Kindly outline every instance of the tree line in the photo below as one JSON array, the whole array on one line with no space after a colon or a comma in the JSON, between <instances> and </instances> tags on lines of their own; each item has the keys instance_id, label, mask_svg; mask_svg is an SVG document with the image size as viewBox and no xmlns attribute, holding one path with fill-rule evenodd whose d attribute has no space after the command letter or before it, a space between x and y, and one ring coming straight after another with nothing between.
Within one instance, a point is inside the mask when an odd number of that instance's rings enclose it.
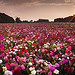
<instances>
[{"instance_id":1,"label":"tree line","mask_svg":"<svg viewBox=\"0 0 75 75\"><path fill-rule=\"evenodd\" d=\"M37 21L29 20L31 21L25 20L21 21L19 17L16 17L15 21L12 17L11 17L7 15L4 13L0 13L0 23L38 23L42 22L43 24L43 22L47 23L51 22L47 19L38 19ZM54 22L69 22L72 18L74 16L70 16L68 17L62 18L58 18L54 19L53 23ZM70 22L75 22L75 17L74 19Z\"/></svg>"},{"instance_id":2,"label":"tree line","mask_svg":"<svg viewBox=\"0 0 75 75\"><path fill-rule=\"evenodd\" d=\"M25 20L21 21L19 17L16 17L15 21L12 17L11 17L7 15L4 13L0 13L0 23L32 23L45 22L49 22L49 20L47 19L40 19L36 21L30 20L31 21Z\"/></svg>"}]
</instances>

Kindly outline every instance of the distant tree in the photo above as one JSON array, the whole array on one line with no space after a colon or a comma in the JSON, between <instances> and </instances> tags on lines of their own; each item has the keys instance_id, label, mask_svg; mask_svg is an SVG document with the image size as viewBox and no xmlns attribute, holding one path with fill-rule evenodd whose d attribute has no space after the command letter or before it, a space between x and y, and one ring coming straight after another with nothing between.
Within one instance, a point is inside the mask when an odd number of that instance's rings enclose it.
<instances>
[{"instance_id":1,"label":"distant tree","mask_svg":"<svg viewBox=\"0 0 75 75\"><path fill-rule=\"evenodd\" d=\"M30 23L33 23L33 20L30 20Z\"/></svg>"},{"instance_id":2,"label":"distant tree","mask_svg":"<svg viewBox=\"0 0 75 75\"><path fill-rule=\"evenodd\" d=\"M63 22L64 19L62 18L58 18L54 19L54 22Z\"/></svg>"},{"instance_id":3,"label":"distant tree","mask_svg":"<svg viewBox=\"0 0 75 75\"><path fill-rule=\"evenodd\" d=\"M30 23L26 20L23 20L22 24L23 23Z\"/></svg>"},{"instance_id":4,"label":"distant tree","mask_svg":"<svg viewBox=\"0 0 75 75\"><path fill-rule=\"evenodd\" d=\"M22 22L18 16L16 19L16 23L22 23Z\"/></svg>"},{"instance_id":5,"label":"distant tree","mask_svg":"<svg viewBox=\"0 0 75 75\"><path fill-rule=\"evenodd\" d=\"M40 19L36 21L39 22L49 23L49 20L47 19Z\"/></svg>"}]
</instances>

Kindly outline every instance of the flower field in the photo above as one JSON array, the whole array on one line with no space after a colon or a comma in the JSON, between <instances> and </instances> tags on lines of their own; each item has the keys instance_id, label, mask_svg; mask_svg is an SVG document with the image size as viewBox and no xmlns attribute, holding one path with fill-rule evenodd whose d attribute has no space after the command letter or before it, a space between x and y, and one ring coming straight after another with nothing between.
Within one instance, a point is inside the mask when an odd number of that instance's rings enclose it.
<instances>
[{"instance_id":1,"label":"flower field","mask_svg":"<svg viewBox=\"0 0 75 75\"><path fill-rule=\"evenodd\" d=\"M47 24L29 23L27 24L15 23L7 24L0 24L0 75L75 75L75 25L65 25L51 24Z\"/></svg>"}]
</instances>

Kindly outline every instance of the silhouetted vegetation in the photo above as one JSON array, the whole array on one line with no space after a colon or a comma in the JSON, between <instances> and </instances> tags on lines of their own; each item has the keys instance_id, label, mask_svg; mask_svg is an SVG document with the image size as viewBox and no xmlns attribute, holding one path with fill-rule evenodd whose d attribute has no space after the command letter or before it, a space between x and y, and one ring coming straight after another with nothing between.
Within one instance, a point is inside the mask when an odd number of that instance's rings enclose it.
<instances>
[{"instance_id":1,"label":"silhouetted vegetation","mask_svg":"<svg viewBox=\"0 0 75 75\"><path fill-rule=\"evenodd\" d=\"M23 20L22 23L29 23L28 20Z\"/></svg>"},{"instance_id":2,"label":"silhouetted vegetation","mask_svg":"<svg viewBox=\"0 0 75 75\"><path fill-rule=\"evenodd\" d=\"M0 23L49 23L49 20L47 19L38 19L37 21L29 20L31 21L25 20L21 21L19 17L18 17L14 20L13 18L9 16L4 13L0 13ZM71 16L63 18L58 18L54 19L54 22L69 22L72 18L74 16ZM70 22L75 22L75 17L74 19Z\"/></svg>"},{"instance_id":3,"label":"silhouetted vegetation","mask_svg":"<svg viewBox=\"0 0 75 75\"><path fill-rule=\"evenodd\" d=\"M54 19L54 22L69 22L72 18L74 16L71 16L63 18L58 18ZM70 22L75 22L75 17L74 19Z\"/></svg>"},{"instance_id":4,"label":"silhouetted vegetation","mask_svg":"<svg viewBox=\"0 0 75 75\"><path fill-rule=\"evenodd\" d=\"M47 19L41 19L37 20L37 22L49 22L49 20Z\"/></svg>"},{"instance_id":5,"label":"silhouetted vegetation","mask_svg":"<svg viewBox=\"0 0 75 75\"><path fill-rule=\"evenodd\" d=\"M18 16L15 21L17 22L15 23L22 23L22 22Z\"/></svg>"},{"instance_id":6,"label":"silhouetted vegetation","mask_svg":"<svg viewBox=\"0 0 75 75\"><path fill-rule=\"evenodd\" d=\"M13 18L3 13L0 13L0 23L14 23L15 22Z\"/></svg>"}]
</instances>

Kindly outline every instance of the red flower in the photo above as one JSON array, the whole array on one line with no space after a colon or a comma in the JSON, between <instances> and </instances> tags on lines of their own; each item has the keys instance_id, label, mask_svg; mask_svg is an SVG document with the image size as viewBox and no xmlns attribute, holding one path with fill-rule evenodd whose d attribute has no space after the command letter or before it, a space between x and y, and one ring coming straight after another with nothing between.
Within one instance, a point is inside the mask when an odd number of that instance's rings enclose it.
<instances>
[{"instance_id":1,"label":"red flower","mask_svg":"<svg viewBox=\"0 0 75 75\"><path fill-rule=\"evenodd\" d=\"M31 67L34 67L34 65L31 65Z\"/></svg>"},{"instance_id":2,"label":"red flower","mask_svg":"<svg viewBox=\"0 0 75 75\"><path fill-rule=\"evenodd\" d=\"M17 53L20 54L20 51Z\"/></svg>"},{"instance_id":3,"label":"red flower","mask_svg":"<svg viewBox=\"0 0 75 75\"><path fill-rule=\"evenodd\" d=\"M22 56L25 57L25 55Z\"/></svg>"},{"instance_id":4,"label":"red flower","mask_svg":"<svg viewBox=\"0 0 75 75\"><path fill-rule=\"evenodd\" d=\"M67 72L68 71L68 67L66 67L63 69Z\"/></svg>"},{"instance_id":5,"label":"red flower","mask_svg":"<svg viewBox=\"0 0 75 75\"><path fill-rule=\"evenodd\" d=\"M30 62L29 60L28 62Z\"/></svg>"},{"instance_id":6,"label":"red flower","mask_svg":"<svg viewBox=\"0 0 75 75\"><path fill-rule=\"evenodd\" d=\"M72 68L68 68L69 73L70 72L73 72Z\"/></svg>"},{"instance_id":7,"label":"red flower","mask_svg":"<svg viewBox=\"0 0 75 75\"><path fill-rule=\"evenodd\" d=\"M15 70L19 72L21 69L20 67L19 67Z\"/></svg>"},{"instance_id":8,"label":"red flower","mask_svg":"<svg viewBox=\"0 0 75 75\"><path fill-rule=\"evenodd\" d=\"M75 59L70 59L71 62L75 61L73 60Z\"/></svg>"},{"instance_id":9,"label":"red flower","mask_svg":"<svg viewBox=\"0 0 75 75\"><path fill-rule=\"evenodd\" d=\"M71 66L74 64L70 63Z\"/></svg>"},{"instance_id":10,"label":"red flower","mask_svg":"<svg viewBox=\"0 0 75 75\"><path fill-rule=\"evenodd\" d=\"M24 52L20 52L23 53L24 55Z\"/></svg>"},{"instance_id":11,"label":"red flower","mask_svg":"<svg viewBox=\"0 0 75 75\"><path fill-rule=\"evenodd\" d=\"M25 67L27 63L24 63Z\"/></svg>"},{"instance_id":12,"label":"red flower","mask_svg":"<svg viewBox=\"0 0 75 75\"><path fill-rule=\"evenodd\" d=\"M27 49L23 50L26 51L27 51Z\"/></svg>"},{"instance_id":13,"label":"red flower","mask_svg":"<svg viewBox=\"0 0 75 75\"><path fill-rule=\"evenodd\" d=\"M8 44L8 47L10 47L10 44Z\"/></svg>"},{"instance_id":14,"label":"red flower","mask_svg":"<svg viewBox=\"0 0 75 75\"><path fill-rule=\"evenodd\" d=\"M48 50L46 50L46 53L48 53Z\"/></svg>"},{"instance_id":15,"label":"red flower","mask_svg":"<svg viewBox=\"0 0 75 75\"><path fill-rule=\"evenodd\" d=\"M8 68L6 69L10 69L10 67L8 63L7 63L4 65Z\"/></svg>"}]
</instances>

